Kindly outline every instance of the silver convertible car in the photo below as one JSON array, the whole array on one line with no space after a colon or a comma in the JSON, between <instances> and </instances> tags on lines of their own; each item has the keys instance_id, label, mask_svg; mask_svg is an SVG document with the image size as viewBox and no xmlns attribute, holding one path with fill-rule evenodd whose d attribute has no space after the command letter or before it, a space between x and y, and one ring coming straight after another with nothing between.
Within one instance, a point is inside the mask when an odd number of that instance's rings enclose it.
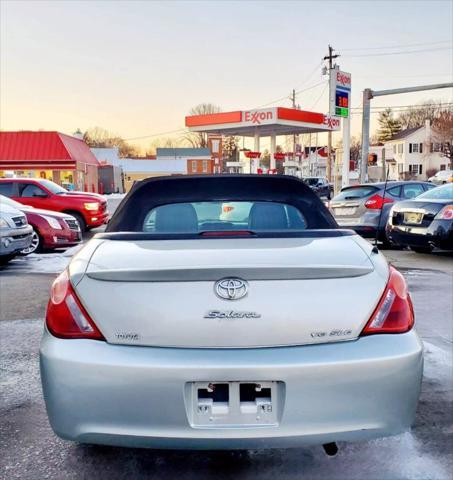
<instances>
[{"instance_id":1,"label":"silver convertible car","mask_svg":"<svg viewBox=\"0 0 453 480\"><path fill-rule=\"evenodd\" d=\"M151 178L136 184L117 209L106 230L89 241L52 285L40 355L43 391L51 426L59 437L85 443L162 448L233 449L299 446L305 444L324 444L327 453L335 452L337 441L354 441L399 433L411 427L419 395L423 364L422 345L415 331L413 307L403 276L389 265L376 248L350 230L340 230L330 213L308 186L294 177L253 175L209 175Z\"/></svg>"}]
</instances>

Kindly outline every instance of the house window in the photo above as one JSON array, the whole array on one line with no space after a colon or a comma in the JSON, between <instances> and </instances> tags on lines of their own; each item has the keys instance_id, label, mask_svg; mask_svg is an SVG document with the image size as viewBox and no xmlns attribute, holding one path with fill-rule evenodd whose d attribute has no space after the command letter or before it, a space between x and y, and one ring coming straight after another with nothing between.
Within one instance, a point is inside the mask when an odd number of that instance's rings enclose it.
<instances>
[{"instance_id":1,"label":"house window","mask_svg":"<svg viewBox=\"0 0 453 480\"><path fill-rule=\"evenodd\" d=\"M393 148L393 153L396 154L396 146L394 143Z\"/></svg>"},{"instance_id":2,"label":"house window","mask_svg":"<svg viewBox=\"0 0 453 480\"><path fill-rule=\"evenodd\" d=\"M197 162L196 160L192 160L191 163L191 172L197 172Z\"/></svg>"},{"instance_id":3,"label":"house window","mask_svg":"<svg viewBox=\"0 0 453 480\"><path fill-rule=\"evenodd\" d=\"M446 170L446 164L441 164L440 167L440 171L442 171Z\"/></svg>"},{"instance_id":4,"label":"house window","mask_svg":"<svg viewBox=\"0 0 453 480\"><path fill-rule=\"evenodd\" d=\"M399 143L401 144L398 144L398 153L401 154L403 153L403 143Z\"/></svg>"},{"instance_id":5,"label":"house window","mask_svg":"<svg viewBox=\"0 0 453 480\"><path fill-rule=\"evenodd\" d=\"M442 150L442 144L440 143L434 143L433 146L433 152L441 152Z\"/></svg>"},{"instance_id":6,"label":"house window","mask_svg":"<svg viewBox=\"0 0 453 480\"><path fill-rule=\"evenodd\" d=\"M419 144L413 143L411 144L410 145L410 153L419 153Z\"/></svg>"},{"instance_id":7,"label":"house window","mask_svg":"<svg viewBox=\"0 0 453 480\"><path fill-rule=\"evenodd\" d=\"M423 171L423 167L422 164L410 164L409 167L409 172L413 175L421 175Z\"/></svg>"},{"instance_id":8,"label":"house window","mask_svg":"<svg viewBox=\"0 0 453 480\"><path fill-rule=\"evenodd\" d=\"M399 163L398 166L398 173L403 173L403 169L404 165L401 163Z\"/></svg>"},{"instance_id":9,"label":"house window","mask_svg":"<svg viewBox=\"0 0 453 480\"><path fill-rule=\"evenodd\" d=\"M203 160L203 172L206 173L208 172L208 162L207 160Z\"/></svg>"}]
</instances>

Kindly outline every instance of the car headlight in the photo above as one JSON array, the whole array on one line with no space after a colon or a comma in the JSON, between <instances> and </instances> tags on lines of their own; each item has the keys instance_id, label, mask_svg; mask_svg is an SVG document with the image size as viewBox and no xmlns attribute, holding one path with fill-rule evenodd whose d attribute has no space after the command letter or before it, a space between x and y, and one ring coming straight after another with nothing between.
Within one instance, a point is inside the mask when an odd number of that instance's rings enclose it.
<instances>
[{"instance_id":1,"label":"car headlight","mask_svg":"<svg viewBox=\"0 0 453 480\"><path fill-rule=\"evenodd\" d=\"M0 228L10 227L9 226L9 224L2 218L0 218Z\"/></svg>"},{"instance_id":2,"label":"car headlight","mask_svg":"<svg viewBox=\"0 0 453 480\"><path fill-rule=\"evenodd\" d=\"M56 218L44 215L41 215L42 218L46 220L53 229L57 229L58 230L62 229L62 227Z\"/></svg>"},{"instance_id":3,"label":"car headlight","mask_svg":"<svg viewBox=\"0 0 453 480\"><path fill-rule=\"evenodd\" d=\"M84 203L84 207L86 210L93 211L97 211L99 208L99 204L96 202L90 202L88 203Z\"/></svg>"}]
</instances>

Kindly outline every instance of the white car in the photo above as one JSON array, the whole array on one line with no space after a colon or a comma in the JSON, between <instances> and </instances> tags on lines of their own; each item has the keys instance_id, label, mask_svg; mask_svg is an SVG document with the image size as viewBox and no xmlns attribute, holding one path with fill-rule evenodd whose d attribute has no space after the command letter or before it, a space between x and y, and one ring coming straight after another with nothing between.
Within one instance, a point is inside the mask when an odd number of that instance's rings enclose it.
<instances>
[{"instance_id":1,"label":"white car","mask_svg":"<svg viewBox=\"0 0 453 480\"><path fill-rule=\"evenodd\" d=\"M433 176L428 179L428 181L439 185L447 183L452 182L453 176L453 170L440 170Z\"/></svg>"},{"instance_id":2,"label":"white car","mask_svg":"<svg viewBox=\"0 0 453 480\"><path fill-rule=\"evenodd\" d=\"M29 247L32 241L32 235L33 231L32 227L28 224L26 216L19 210L11 206L0 198L0 265L6 264L24 249Z\"/></svg>"},{"instance_id":3,"label":"white car","mask_svg":"<svg viewBox=\"0 0 453 480\"><path fill-rule=\"evenodd\" d=\"M423 364L422 345L414 327L414 313L405 280L372 245L350 230L340 230L328 210L308 186L294 177L253 175L157 177L136 183L110 221L106 233L96 235L74 258L52 287L40 353L41 378L50 424L60 437L78 442L161 448L232 449L300 446L304 444L323 444L327 453L336 453L335 442L360 440L399 433L411 427L419 396ZM239 210L248 212L246 217L223 219L224 205L240 205Z\"/></svg>"}]
</instances>

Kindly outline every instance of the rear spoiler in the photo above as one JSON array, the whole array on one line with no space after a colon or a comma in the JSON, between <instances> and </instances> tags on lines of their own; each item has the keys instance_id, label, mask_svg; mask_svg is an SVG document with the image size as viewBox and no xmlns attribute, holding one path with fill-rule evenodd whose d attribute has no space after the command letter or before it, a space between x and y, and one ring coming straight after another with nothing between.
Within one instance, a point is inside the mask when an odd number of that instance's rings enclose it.
<instances>
[{"instance_id":1,"label":"rear spoiler","mask_svg":"<svg viewBox=\"0 0 453 480\"><path fill-rule=\"evenodd\" d=\"M182 282L215 281L225 277L238 277L251 281L274 280L296 280L342 278L359 277L370 273L375 269L371 266L348 266L342 265L310 266L300 267L276 267L272 266L254 267L243 266L239 267L184 268L164 269L126 269L89 271L85 273L89 278L101 281L120 282Z\"/></svg>"}]
</instances>

